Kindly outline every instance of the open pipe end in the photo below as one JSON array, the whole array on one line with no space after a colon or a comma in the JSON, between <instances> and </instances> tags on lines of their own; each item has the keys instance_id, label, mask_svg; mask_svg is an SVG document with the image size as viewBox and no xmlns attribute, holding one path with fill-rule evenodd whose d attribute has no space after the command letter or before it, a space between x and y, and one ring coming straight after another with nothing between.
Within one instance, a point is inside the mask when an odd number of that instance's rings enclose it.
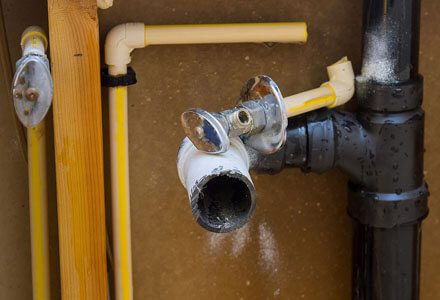
<instances>
[{"instance_id":1,"label":"open pipe end","mask_svg":"<svg viewBox=\"0 0 440 300\"><path fill-rule=\"evenodd\" d=\"M240 173L228 170L228 172L213 174L207 176L198 182L193 191L191 197L191 201L192 213L199 224L204 228L212 232L223 233L232 231L241 227L247 223L251 216L255 207L256 197L255 189L253 184L247 177Z\"/></svg>"}]
</instances>

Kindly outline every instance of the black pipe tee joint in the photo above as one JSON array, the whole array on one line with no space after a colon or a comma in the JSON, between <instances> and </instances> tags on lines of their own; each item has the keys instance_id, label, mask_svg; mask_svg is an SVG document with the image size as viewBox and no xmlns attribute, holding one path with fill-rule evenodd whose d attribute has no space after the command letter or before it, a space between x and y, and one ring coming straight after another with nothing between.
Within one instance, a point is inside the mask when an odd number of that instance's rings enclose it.
<instances>
[{"instance_id":1,"label":"black pipe tee joint","mask_svg":"<svg viewBox=\"0 0 440 300\"><path fill-rule=\"evenodd\" d=\"M420 0L387 1L383 0L364 0L363 21L363 57L362 76L357 78L356 87L358 110L355 114L324 109L306 114L289 120L287 141L281 152L260 158L256 170L275 173L286 166L299 167L306 171L322 172L337 167L348 175L348 212L353 220L353 299L407 300L419 298L420 247L421 241L421 222L428 214L427 198L428 192L423 173L423 147L424 113L421 107L423 95L423 80L418 71Z\"/></svg>"},{"instance_id":2,"label":"black pipe tee joint","mask_svg":"<svg viewBox=\"0 0 440 300\"><path fill-rule=\"evenodd\" d=\"M356 114L326 109L315 111L289 120L287 142L282 150L272 155L261 157L256 170L274 173L286 167L299 167L305 171L323 172L337 167L349 176L348 193L348 213L354 219L353 280L353 299L418 299L418 275L420 256L420 223L428 214L427 199L428 193L423 174L423 143L424 113L421 108L423 79L420 75L413 80L400 84L385 85L370 81L357 80L357 95L359 107Z\"/></svg>"},{"instance_id":3,"label":"black pipe tee joint","mask_svg":"<svg viewBox=\"0 0 440 300\"><path fill-rule=\"evenodd\" d=\"M349 211L351 216L368 225L388 228L422 218L427 215L427 189L423 179L423 139L424 113L420 106L422 99L422 78L419 76L413 81L400 85L382 85L370 82L357 82L357 93L359 109L357 114L326 109L315 111L289 120L287 139L286 145L281 151L269 156L262 156L256 169L267 172L278 172L285 166L299 167L306 171L323 172L336 167L346 173L350 179L350 196ZM400 210L403 201L412 201L414 204ZM375 209L378 204L382 209Z\"/></svg>"}]
</instances>

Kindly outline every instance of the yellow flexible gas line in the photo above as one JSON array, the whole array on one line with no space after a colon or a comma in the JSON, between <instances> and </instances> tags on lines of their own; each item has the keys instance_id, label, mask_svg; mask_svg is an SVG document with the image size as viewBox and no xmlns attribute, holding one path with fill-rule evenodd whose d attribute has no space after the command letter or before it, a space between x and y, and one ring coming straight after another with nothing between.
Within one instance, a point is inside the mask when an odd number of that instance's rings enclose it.
<instances>
[{"instance_id":1,"label":"yellow flexible gas line","mask_svg":"<svg viewBox=\"0 0 440 300\"><path fill-rule=\"evenodd\" d=\"M47 205L48 207L47 190L46 157L46 133L45 122L44 120L34 128L27 129L28 139L28 161L29 183L29 199L30 215L31 233L32 271L34 300L46 300L50 299L50 284L49 261L49 247Z\"/></svg>"},{"instance_id":2,"label":"yellow flexible gas line","mask_svg":"<svg viewBox=\"0 0 440 300\"><path fill-rule=\"evenodd\" d=\"M111 159L112 187L113 241L113 251L115 275L115 282L116 286L115 291L117 299L132 299L133 295L132 282L131 236L130 215L128 164L128 138L127 115L127 87L116 87L109 90L110 104L110 120L112 120L110 126Z\"/></svg>"},{"instance_id":3,"label":"yellow flexible gas line","mask_svg":"<svg viewBox=\"0 0 440 300\"><path fill-rule=\"evenodd\" d=\"M31 246L32 268L33 300L48 300L51 298L50 291L49 244L48 227L48 208L47 185L46 146L46 126L44 118L38 125L32 128L27 128L28 162L29 198L30 220ZM23 32L21 40L21 47L25 56L31 51L44 54L47 47L47 38L44 32L41 28L34 26L30 26Z\"/></svg>"},{"instance_id":4,"label":"yellow flexible gas line","mask_svg":"<svg viewBox=\"0 0 440 300\"><path fill-rule=\"evenodd\" d=\"M307 28L305 23L291 22L283 23L249 24L220 24L198 25L145 25L141 23L129 23L119 25L112 29L107 36L105 46L105 59L108 66L110 75L119 76L127 73L127 66L131 60L131 52L135 49L142 48L150 45L181 44L229 43L262 42L297 43L307 42ZM129 179L128 138L127 105L127 87L114 87L109 89L110 133L112 200L113 228L113 246L115 281L115 295L117 300L131 300L133 296L130 214Z\"/></svg>"},{"instance_id":5,"label":"yellow flexible gas line","mask_svg":"<svg viewBox=\"0 0 440 300\"><path fill-rule=\"evenodd\" d=\"M336 95L333 89L329 86L322 86L322 87L311 90L298 94L284 98L286 108L288 117L291 117L324 107L330 107L336 100ZM299 99L296 102L295 99Z\"/></svg>"}]
</instances>

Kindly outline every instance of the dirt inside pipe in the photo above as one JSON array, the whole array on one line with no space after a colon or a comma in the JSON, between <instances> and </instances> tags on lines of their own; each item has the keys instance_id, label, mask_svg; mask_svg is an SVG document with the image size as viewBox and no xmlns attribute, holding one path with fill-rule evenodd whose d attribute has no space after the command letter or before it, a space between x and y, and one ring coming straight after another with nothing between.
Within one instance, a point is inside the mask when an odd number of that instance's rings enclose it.
<instances>
[{"instance_id":1,"label":"dirt inside pipe","mask_svg":"<svg viewBox=\"0 0 440 300\"><path fill-rule=\"evenodd\" d=\"M230 176L228 173L223 175L218 175L207 180L201 185L196 197L194 197L193 208L193 212L196 217L199 224L211 231L218 232L225 232L233 230L240 227L246 223L250 216L253 206L252 193L245 177Z\"/></svg>"}]
</instances>

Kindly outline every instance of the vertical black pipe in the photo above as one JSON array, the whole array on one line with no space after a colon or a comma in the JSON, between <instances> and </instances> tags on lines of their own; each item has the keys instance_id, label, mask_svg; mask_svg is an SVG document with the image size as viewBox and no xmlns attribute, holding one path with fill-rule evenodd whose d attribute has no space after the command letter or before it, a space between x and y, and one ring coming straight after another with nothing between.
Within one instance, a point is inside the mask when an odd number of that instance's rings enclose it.
<instances>
[{"instance_id":1,"label":"vertical black pipe","mask_svg":"<svg viewBox=\"0 0 440 300\"><path fill-rule=\"evenodd\" d=\"M395 82L404 82L418 75L419 32L420 16L420 0L364 0L363 25L363 38L364 51L363 72L370 73L376 81Z\"/></svg>"},{"instance_id":2,"label":"vertical black pipe","mask_svg":"<svg viewBox=\"0 0 440 300\"><path fill-rule=\"evenodd\" d=\"M352 184L349 193L349 212L353 219L353 300L419 300L419 287L421 228L422 219L427 215L427 190L424 185L423 172L423 135L424 121L423 112L420 107L422 98L422 81L418 73L419 30L420 16L420 0L364 0L364 46L362 74L357 83L357 93L360 109L358 120L367 133L376 143L370 173L365 172L360 183Z\"/></svg>"},{"instance_id":3,"label":"vertical black pipe","mask_svg":"<svg viewBox=\"0 0 440 300\"><path fill-rule=\"evenodd\" d=\"M354 286L353 293L353 299L418 299L419 295L420 246L419 244L421 236L421 226L420 222L415 222L389 229L384 229L366 226L363 225L358 222L354 222L354 241L353 256L357 266L353 275Z\"/></svg>"},{"instance_id":4,"label":"vertical black pipe","mask_svg":"<svg viewBox=\"0 0 440 300\"><path fill-rule=\"evenodd\" d=\"M418 71L420 0L364 0L364 46L362 74L357 78L356 89L359 109L355 116L330 110L321 110L289 120L288 139L283 151L263 158L255 168L265 171L279 171L285 166L300 167L307 171L324 171L337 166L351 177L348 192L348 211L353 220L353 280L352 297L356 300L419 300L420 249L421 243L421 223L428 213L427 201L428 193L423 174L423 150L424 113L421 107L423 92L423 81Z\"/></svg>"}]
</instances>

